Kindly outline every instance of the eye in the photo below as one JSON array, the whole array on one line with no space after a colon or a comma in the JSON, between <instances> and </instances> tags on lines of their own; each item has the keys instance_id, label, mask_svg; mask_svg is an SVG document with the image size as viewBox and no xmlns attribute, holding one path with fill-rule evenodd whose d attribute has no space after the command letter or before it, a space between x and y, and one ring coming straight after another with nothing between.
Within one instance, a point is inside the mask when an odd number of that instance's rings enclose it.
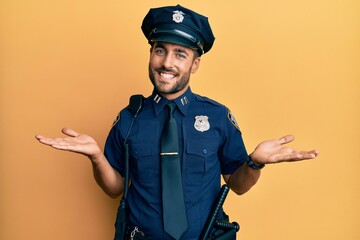
<instances>
[{"instance_id":1,"label":"eye","mask_svg":"<svg viewBox=\"0 0 360 240\"><path fill-rule=\"evenodd\" d=\"M167 52L165 50L161 48L157 48L155 51L156 54L161 55L163 55Z\"/></svg>"},{"instance_id":2,"label":"eye","mask_svg":"<svg viewBox=\"0 0 360 240\"><path fill-rule=\"evenodd\" d=\"M177 53L176 56L177 58L182 59L186 59L186 55L179 53Z\"/></svg>"}]
</instances>

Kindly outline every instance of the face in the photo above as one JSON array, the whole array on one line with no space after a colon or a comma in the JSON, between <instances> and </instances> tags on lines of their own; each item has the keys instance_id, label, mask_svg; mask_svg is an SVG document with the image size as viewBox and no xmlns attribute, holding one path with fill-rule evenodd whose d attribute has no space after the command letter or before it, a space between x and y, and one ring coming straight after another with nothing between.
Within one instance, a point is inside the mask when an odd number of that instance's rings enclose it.
<instances>
[{"instance_id":1,"label":"face","mask_svg":"<svg viewBox=\"0 0 360 240\"><path fill-rule=\"evenodd\" d=\"M200 62L200 57L197 57L195 51L189 48L175 44L169 43L160 43L154 43L151 49L149 67L149 76L152 83L159 94L168 99L174 99L180 96L188 89L189 85L190 75L198 69Z\"/></svg>"}]
</instances>

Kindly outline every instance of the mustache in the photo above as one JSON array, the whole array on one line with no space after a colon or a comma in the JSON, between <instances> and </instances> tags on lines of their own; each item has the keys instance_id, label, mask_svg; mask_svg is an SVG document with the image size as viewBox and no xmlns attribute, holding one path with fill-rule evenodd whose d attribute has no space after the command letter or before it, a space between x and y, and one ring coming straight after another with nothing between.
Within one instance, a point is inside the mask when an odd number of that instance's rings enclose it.
<instances>
[{"instance_id":1,"label":"mustache","mask_svg":"<svg viewBox=\"0 0 360 240\"><path fill-rule=\"evenodd\" d=\"M171 74L177 75L177 72L173 70L165 68L166 67L161 67L154 69L158 72L160 72L173 73Z\"/></svg>"}]
</instances>

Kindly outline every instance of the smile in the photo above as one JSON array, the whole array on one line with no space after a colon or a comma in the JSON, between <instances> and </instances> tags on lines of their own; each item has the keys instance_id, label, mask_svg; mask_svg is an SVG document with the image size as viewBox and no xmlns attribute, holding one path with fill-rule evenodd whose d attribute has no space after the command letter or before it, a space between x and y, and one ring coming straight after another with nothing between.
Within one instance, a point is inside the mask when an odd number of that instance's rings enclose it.
<instances>
[{"instance_id":1,"label":"smile","mask_svg":"<svg viewBox=\"0 0 360 240\"><path fill-rule=\"evenodd\" d=\"M166 79L172 79L176 77L176 74L172 73L162 72L158 72L158 74L162 77Z\"/></svg>"}]
</instances>

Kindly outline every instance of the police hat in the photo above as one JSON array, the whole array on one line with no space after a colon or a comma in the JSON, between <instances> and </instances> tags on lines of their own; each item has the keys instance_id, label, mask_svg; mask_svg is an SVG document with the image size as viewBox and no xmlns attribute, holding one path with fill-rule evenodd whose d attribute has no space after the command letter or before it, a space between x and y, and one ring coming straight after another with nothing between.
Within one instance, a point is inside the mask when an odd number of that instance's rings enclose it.
<instances>
[{"instance_id":1,"label":"police hat","mask_svg":"<svg viewBox=\"0 0 360 240\"><path fill-rule=\"evenodd\" d=\"M172 6L156 8L152 8L144 18L141 28L145 36L148 40L150 44L156 41L163 42L168 42L186 46L198 51L200 55L209 51L213 44L215 39L208 21L208 18L197 13L191 10L178 5L176 6Z\"/></svg>"}]
</instances>

